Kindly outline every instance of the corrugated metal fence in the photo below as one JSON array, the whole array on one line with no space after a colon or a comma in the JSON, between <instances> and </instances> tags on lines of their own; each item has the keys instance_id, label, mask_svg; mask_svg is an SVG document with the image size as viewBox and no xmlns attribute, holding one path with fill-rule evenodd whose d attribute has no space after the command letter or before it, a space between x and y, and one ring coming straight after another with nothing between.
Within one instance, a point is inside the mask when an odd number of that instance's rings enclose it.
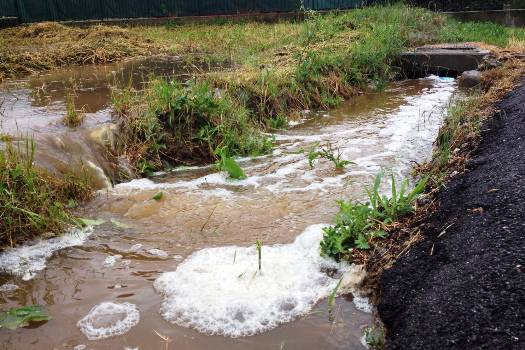
<instances>
[{"instance_id":1,"label":"corrugated metal fence","mask_svg":"<svg viewBox=\"0 0 525 350\"><path fill-rule=\"evenodd\" d=\"M319 10L357 8L367 1L363 0L231 0L0 0L0 17L18 17L20 22L87 20L94 20L117 18L131 18L152 17L226 15L248 13L290 12L297 11L302 7L306 9Z\"/></svg>"}]
</instances>

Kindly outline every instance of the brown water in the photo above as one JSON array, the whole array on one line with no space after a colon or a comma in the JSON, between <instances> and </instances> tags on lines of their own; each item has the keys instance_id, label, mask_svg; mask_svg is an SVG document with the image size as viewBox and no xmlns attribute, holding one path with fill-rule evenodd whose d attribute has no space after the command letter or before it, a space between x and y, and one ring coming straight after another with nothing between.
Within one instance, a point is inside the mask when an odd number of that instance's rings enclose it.
<instances>
[{"instance_id":1,"label":"brown water","mask_svg":"<svg viewBox=\"0 0 525 350\"><path fill-rule=\"evenodd\" d=\"M0 292L0 302L5 308L34 303L46 305L54 319L40 326L12 331L0 330L3 349L70 349L79 344L86 344L88 349L122 349L126 347L144 349L165 349L166 345L156 333L170 337L169 349L361 349L362 328L371 322L372 314L358 310L350 298L337 298L334 309L337 319L329 321L325 299L318 303L312 311L293 321L255 336L235 338L208 335L167 322L159 313L162 298L153 287L153 282L162 272L173 271L192 253L204 248L233 245L250 246L258 239L266 246L278 243L289 244L310 225L331 222L337 210L335 199L362 199L364 187L380 169L388 169L398 175L406 175L414 161L421 162L430 156L432 143L443 118L442 112L455 88L454 83L430 79L399 82L383 93L360 96L329 112L303 113L304 121L275 135L278 145L272 155L239 161L249 177L245 181L230 181L212 167L178 169L149 179L136 180L102 191L80 212L83 217L105 220L82 245L61 250L48 259L46 267L28 281L6 274L0 277L0 284L12 283L21 287L13 292ZM140 312L140 323L123 335L103 340L89 341L76 326L77 321L86 315L93 306L104 301L127 302L137 305ZM28 114L5 110L7 132L15 122L38 133L37 141L52 133L72 134L53 120L64 104L58 92L54 98L61 106L41 106L27 92L17 103L33 113L35 124ZM319 141L329 141L347 158L357 163L338 173L330 162L320 161L311 169L302 150ZM93 105L93 121L86 124L83 129L108 121L106 102ZM0 257L0 262L24 275L25 269ZM104 264L107 256L122 255L112 267ZM26 256L26 267L31 265L32 254L21 250L14 253ZM147 252L151 248L166 251L166 258ZM161 201L150 199L161 190L164 194ZM65 156L52 154L57 159Z\"/></svg>"}]
</instances>

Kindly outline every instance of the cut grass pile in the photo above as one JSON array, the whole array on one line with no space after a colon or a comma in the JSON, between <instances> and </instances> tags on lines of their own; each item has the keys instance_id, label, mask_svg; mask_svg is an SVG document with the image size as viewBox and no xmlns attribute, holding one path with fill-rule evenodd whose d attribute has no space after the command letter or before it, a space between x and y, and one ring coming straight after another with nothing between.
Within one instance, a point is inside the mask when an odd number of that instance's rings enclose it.
<instances>
[{"instance_id":1,"label":"cut grass pile","mask_svg":"<svg viewBox=\"0 0 525 350\"><path fill-rule=\"evenodd\" d=\"M126 29L114 26L107 26L97 25L83 29L65 26L57 23L47 22L0 30L0 80L25 74L48 70L64 66L108 63L118 61L124 58L147 54L155 50L153 45L138 35Z\"/></svg>"}]
</instances>

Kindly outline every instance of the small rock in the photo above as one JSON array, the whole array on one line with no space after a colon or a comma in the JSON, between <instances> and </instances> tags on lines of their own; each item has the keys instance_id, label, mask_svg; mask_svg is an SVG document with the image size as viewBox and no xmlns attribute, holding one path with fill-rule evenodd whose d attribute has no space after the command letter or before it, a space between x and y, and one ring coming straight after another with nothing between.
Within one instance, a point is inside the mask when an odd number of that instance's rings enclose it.
<instances>
[{"instance_id":1,"label":"small rock","mask_svg":"<svg viewBox=\"0 0 525 350\"><path fill-rule=\"evenodd\" d=\"M462 87L471 88L469 87L474 87L480 84L481 80L481 74L479 71L475 70L471 70L469 71L465 71L459 78L459 86Z\"/></svg>"}]
</instances>

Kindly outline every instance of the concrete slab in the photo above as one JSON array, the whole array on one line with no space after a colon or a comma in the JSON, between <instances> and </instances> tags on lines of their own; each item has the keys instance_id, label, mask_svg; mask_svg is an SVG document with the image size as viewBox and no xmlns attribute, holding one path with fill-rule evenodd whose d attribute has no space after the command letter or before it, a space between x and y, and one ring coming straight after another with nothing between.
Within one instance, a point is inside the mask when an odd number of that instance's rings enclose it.
<instances>
[{"instance_id":1,"label":"concrete slab","mask_svg":"<svg viewBox=\"0 0 525 350\"><path fill-rule=\"evenodd\" d=\"M400 59L400 67L403 73L408 77L419 77L431 74L437 74L443 76L456 76L465 71L472 70L476 70L484 57L490 53L490 50L485 50L470 44L442 44L438 45L430 45L419 47L413 50L402 53Z\"/></svg>"}]
</instances>

